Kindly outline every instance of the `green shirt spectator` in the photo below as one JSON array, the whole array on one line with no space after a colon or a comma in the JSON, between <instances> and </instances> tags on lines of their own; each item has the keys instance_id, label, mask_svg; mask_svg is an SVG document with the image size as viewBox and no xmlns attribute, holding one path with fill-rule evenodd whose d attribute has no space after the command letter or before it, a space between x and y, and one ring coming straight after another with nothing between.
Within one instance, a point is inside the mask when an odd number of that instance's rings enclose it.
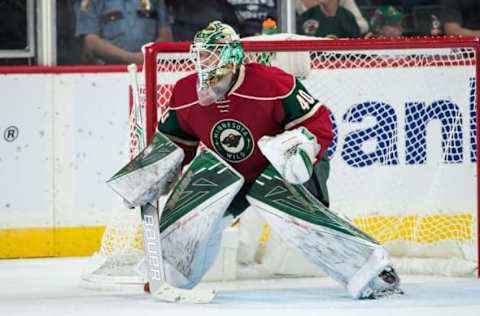
<instances>
[{"instance_id":1,"label":"green shirt spectator","mask_svg":"<svg viewBox=\"0 0 480 316\"><path fill-rule=\"evenodd\" d=\"M379 37L389 37L393 38L402 36L403 32L404 32L403 23L404 16L402 12L393 6L389 5L384 5L378 7L375 11L372 17L370 22L372 31L374 36Z\"/></svg>"},{"instance_id":2,"label":"green shirt spectator","mask_svg":"<svg viewBox=\"0 0 480 316\"><path fill-rule=\"evenodd\" d=\"M297 33L311 36L337 38L354 38L360 36L360 31L357 23L352 13L346 9L340 6L338 0L319 0L320 4L312 7L303 13L298 17L297 28Z\"/></svg>"}]
</instances>

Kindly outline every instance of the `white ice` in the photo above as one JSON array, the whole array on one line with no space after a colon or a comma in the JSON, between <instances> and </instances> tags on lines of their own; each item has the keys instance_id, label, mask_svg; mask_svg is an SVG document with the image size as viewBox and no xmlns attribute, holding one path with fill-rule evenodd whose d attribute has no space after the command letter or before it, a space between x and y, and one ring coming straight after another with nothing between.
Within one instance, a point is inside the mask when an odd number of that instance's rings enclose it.
<instances>
[{"instance_id":1,"label":"white ice","mask_svg":"<svg viewBox=\"0 0 480 316\"><path fill-rule=\"evenodd\" d=\"M461 279L422 277L403 277L403 288L406 294L386 299L355 301L349 298L345 290L333 282L324 278L312 279L290 279L202 283L200 287L218 289L218 297L209 305L183 305L158 302L142 292L143 286L134 286L124 289L96 290L85 286L80 280L81 271L86 267L87 259L82 258L54 259L0 260L0 315L71 316L96 316L102 315L121 316L125 315L146 316L150 315L161 316L180 315L209 316L224 315L228 316L245 315L251 316L255 315L270 316L278 315L298 316L302 315L331 316L347 315L364 316L395 316L399 315L416 316L480 316L480 279Z\"/></svg>"}]
</instances>

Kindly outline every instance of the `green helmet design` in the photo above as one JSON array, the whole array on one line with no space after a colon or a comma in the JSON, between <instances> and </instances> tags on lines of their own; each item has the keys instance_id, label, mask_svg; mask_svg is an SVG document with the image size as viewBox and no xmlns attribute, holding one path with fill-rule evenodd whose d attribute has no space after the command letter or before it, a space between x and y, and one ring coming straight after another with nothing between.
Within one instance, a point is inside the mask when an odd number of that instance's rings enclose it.
<instances>
[{"instance_id":1,"label":"green helmet design","mask_svg":"<svg viewBox=\"0 0 480 316\"><path fill-rule=\"evenodd\" d=\"M206 28L196 33L190 50L191 58L199 75L199 84L204 87L213 85L226 75L230 73L235 72L238 65L242 64L244 56L243 48L240 42L240 37L231 26L217 21L213 21Z\"/></svg>"}]
</instances>

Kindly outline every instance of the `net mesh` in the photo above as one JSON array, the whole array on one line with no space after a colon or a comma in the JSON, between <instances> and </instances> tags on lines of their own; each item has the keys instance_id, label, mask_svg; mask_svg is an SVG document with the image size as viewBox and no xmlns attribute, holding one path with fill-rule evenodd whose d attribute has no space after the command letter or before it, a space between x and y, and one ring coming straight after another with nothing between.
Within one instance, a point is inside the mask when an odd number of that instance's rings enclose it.
<instances>
[{"instance_id":1,"label":"net mesh","mask_svg":"<svg viewBox=\"0 0 480 316\"><path fill-rule=\"evenodd\" d=\"M335 138L328 151L332 169L329 184L332 209L350 219L360 228L385 245L402 270L414 273L417 265L419 273L472 274L478 269L477 255L476 140L476 69L477 59L475 47L429 48L357 49L354 45L348 49L341 45L336 49L320 50L314 42L303 51L265 46L264 51L246 52L245 63L256 62L276 66L297 74L311 94L332 110ZM194 68L186 52L160 53L156 55L156 86L155 97L158 118L167 108L174 84L179 79L193 72ZM275 252L284 247L269 227L255 215L252 223L248 216L240 222L240 229L247 230L240 236L248 236L240 244L251 249L239 249L241 264L259 264L262 260L253 249ZM128 246L120 249L132 248L140 254L142 249L141 228L137 222L117 230L107 230L114 238L104 237L103 252L115 254L117 245L127 242L117 235L132 234L134 242L128 241ZM283 268L268 273L283 273L302 275L315 274L299 263L303 258L286 256L285 251L271 262L283 261ZM131 155L135 155L136 141L132 136ZM143 107L146 91L143 85L140 90ZM438 270L426 267L432 259ZM264 255L264 263L268 264L268 255ZM134 126L135 118L131 115L130 121ZM147 110L146 116L154 115ZM135 135L132 127L131 136Z\"/></svg>"}]
</instances>

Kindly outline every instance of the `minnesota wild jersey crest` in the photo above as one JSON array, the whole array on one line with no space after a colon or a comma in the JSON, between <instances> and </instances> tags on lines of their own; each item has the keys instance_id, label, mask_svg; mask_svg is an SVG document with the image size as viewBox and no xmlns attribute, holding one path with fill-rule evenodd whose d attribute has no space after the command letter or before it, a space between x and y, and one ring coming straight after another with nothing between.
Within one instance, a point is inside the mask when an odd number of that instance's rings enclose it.
<instances>
[{"instance_id":1,"label":"minnesota wild jersey crest","mask_svg":"<svg viewBox=\"0 0 480 316\"><path fill-rule=\"evenodd\" d=\"M212 129L211 134L211 142L217 152L226 160L232 162L240 162L248 158L253 153L254 147L254 140L251 132L247 127L237 120L225 119L227 120L222 120L216 123Z\"/></svg>"}]
</instances>

